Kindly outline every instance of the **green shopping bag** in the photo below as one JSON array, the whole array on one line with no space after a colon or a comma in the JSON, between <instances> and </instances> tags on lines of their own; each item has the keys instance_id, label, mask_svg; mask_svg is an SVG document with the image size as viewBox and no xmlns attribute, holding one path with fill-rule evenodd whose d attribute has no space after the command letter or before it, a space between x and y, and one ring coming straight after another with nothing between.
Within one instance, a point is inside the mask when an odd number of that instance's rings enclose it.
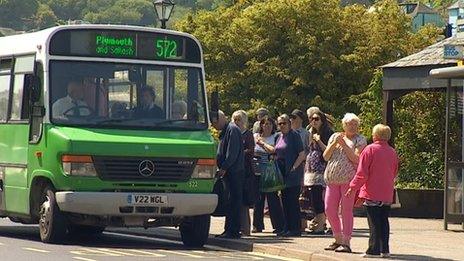
<instances>
[{"instance_id":1,"label":"green shopping bag","mask_svg":"<svg viewBox=\"0 0 464 261\"><path fill-rule=\"evenodd\" d=\"M282 174L279 169L276 162L272 160L265 164L267 165L263 168L263 172L260 177L260 191L263 192L274 192L282 190L285 188L284 180Z\"/></svg>"}]
</instances>

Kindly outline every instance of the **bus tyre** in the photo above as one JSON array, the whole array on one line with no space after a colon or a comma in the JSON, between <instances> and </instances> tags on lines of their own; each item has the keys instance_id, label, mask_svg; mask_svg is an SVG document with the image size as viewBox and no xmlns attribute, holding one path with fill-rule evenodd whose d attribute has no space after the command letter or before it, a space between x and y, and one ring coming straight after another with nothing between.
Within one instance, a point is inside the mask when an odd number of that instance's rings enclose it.
<instances>
[{"instance_id":1,"label":"bus tyre","mask_svg":"<svg viewBox=\"0 0 464 261\"><path fill-rule=\"evenodd\" d=\"M180 226L180 231L182 240L185 246L190 247L202 247L207 241L209 235L210 225L210 215L204 215L200 216L186 217Z\"/></svg>"},{"instance_id":2,"label":"bus tyre","mask_svg":"<svg viewBox=\"0 0 464 261\"><path fill-rule=\"evenodd\" d=\"M45 186L42 192L41 197L41 202L39 214L39 227L40 235L42 242L49 243L61 243L66 236L67 227L66 220L64 216L59 209L56 202L54 190L49 186Z\"/></svg>"}]
</instances>

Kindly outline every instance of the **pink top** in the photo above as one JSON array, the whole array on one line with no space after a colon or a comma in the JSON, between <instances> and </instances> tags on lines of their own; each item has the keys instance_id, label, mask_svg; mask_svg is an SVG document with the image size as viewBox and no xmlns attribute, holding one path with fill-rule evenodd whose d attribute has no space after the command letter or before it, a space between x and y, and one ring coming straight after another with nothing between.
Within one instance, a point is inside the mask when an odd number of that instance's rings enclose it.
<instances>
[{"instance_id":1,"label":"pink top","mask_svg":"<svg viewBox=\"0 0 464 261\"><path fill-rule=\"evenodd\" d=\"M355 191L360 189L359 197L375 201L381 201L385 203L391 203L393 200L394 180L397 175L399 161L396 151L385 141L376 141L366 147L365 147L360 156L356 174L350 183L350 188Z\"/></svg>"}]
</instances>

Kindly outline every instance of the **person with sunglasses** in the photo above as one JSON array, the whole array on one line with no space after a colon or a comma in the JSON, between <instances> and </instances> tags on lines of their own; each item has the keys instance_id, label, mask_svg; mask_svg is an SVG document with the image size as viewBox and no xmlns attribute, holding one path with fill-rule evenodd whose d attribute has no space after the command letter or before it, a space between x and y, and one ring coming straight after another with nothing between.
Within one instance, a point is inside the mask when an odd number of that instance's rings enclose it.
<instances>
[{"instance_id":1,"label":"person with sunglasses","mask_svg":"<svg viewBox=\"0 0 464 261\"><path fill-rule=\"evenodd\" d=\"M324 171L326 166L326 162L323 157L323 153L330 137L333 133L333 131L330 127L325 114L320 111L317 111L310 116L310 130L311 138L309 144L309 151L305 162L304 185L302 194L300 197L300 202L303 216L306 218L301 220L305 222L314 216L309 225L309 233L314 234L325 234L326 222L325 209L323 197L325 187L324 176ZM311 208L313 212L310 212Z\"/></svg>"},{"instance_id":2,"label":"person with sunglasses","mask_svg":"<svg viewBox=\"0 0 464 261\"><path fill-rule=\"evenodd\" d=\"M301 222L300 215L299 198L303 176L304 169L302 164L305 159L305 153L302 141L298 133L291 129L289 116L284 114L279 116L277 121L280 129L280 133L277 139L275 150L276 161L279 169L283 175L285 184L285 189L282 190L282 202L286 224L284 233L277 234L280 236L288 237L301 236Z\"/></svg>"}]
</instances>

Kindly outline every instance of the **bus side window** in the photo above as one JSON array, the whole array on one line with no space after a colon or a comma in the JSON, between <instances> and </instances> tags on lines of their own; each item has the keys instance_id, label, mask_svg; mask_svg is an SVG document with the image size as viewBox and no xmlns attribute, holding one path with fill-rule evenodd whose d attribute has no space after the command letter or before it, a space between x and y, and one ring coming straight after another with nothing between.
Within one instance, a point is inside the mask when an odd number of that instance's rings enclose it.
<instances>
[{"instance_id":1,"label":"bus side window","mask_svg":"<svg viewBox=\"0 0 464 261\"><path fill-rule=\"evenodd\" d=\"M25 79L27 74L34 74L35 56L24 56L15 58L14 73L13 94L12 92L11 114L10 118L12 121L25 120L29 120L29 88L25 88L25 83L27 82Z\"/></svg>"},{"instance_id":2,"label":"bus side window","mask_svg":"<svg viewBox=\"0 0 464 261\"><path fill-rule=\"evenodd\" d=\"M33 103L34 104L31 103L33 112L35 110L44 110L40 113L36 112L36 113L32 112L30 116L29 142L33 144L38 143L42 134L42 128L43 116L45 111L43 105L43 99L41 95L39 99L39 100ZM36 66L36 71L37 71L36 75L39 77L40 81L38 88L42 88L40 87L43 86L43 67L42 63L37 63Z\"/></svg>"},{"instance_id":3,"label":"bus side window","mask_svg":"<svg viewBox=\"0 0 464 261\"><path fill-rule=\"evenodd\" d=\"M8 103L9 94L11 79L12 59L2 59L4 60L0 60L0 122L6 122L7 119Z\"/></svg>"}]
</instances>

